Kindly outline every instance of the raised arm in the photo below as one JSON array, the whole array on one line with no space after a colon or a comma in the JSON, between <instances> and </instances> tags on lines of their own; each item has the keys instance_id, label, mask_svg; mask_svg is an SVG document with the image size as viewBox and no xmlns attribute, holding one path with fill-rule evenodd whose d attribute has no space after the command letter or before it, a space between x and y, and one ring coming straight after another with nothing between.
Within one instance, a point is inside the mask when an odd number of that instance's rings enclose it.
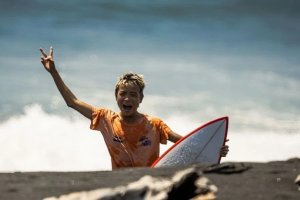
<instances>
[{"instance_id":1,"label":"raised arm","mask_svg":"<svg viewBox=\"0 0 300 200\"><path fill-rule=\"evenodd\" d=\"M58 89L65 101L68 106L76 110L83 115L89 119L91 119L92 118L93 106L90 105L77 99L76 97L71 91L65 84L55 67L53 56L53 49L51 46L50 49L49 55L46 54L43 49L40 49L41 53L42 53L41 62L46 70L50 73Z\"/></svg>"}]
</instances>

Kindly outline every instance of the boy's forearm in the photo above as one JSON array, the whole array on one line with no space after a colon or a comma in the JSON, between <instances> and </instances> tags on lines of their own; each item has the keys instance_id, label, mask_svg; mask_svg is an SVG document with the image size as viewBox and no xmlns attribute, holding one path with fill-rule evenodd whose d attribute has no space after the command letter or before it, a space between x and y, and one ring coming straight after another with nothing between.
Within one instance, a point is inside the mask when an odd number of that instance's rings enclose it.
<instances>
[{"instance_id":1,"label":"boy's forearm","mask_svg":"<svg viewBox=\"0 0 300 200\"><path fill-rule=\"evenodd\" d=\"M182 138L182 136L172 131L169 135L169 139L170 141L175 143Z\"/></svg>"},{"instance_id":2,"label":"boy's forearm","mask_svg":"<svg viewBox=\"0 0 300 200\"><path fill-rule=\"evenodd\" d=\"M75 101L78 99L75 96L68 87L67 87L59 74L56 69L53 69L50 73L59 91L64 99L66 103L69 107L74 107Z\"/></svg>"}]
</instances>

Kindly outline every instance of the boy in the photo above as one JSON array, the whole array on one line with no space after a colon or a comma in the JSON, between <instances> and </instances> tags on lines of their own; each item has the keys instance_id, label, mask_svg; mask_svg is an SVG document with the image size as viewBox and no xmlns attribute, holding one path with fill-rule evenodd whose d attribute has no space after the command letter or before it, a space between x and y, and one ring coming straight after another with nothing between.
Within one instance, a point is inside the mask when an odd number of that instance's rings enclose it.
<instances>
[{"instance_id":1,"label":"boy","mask_svg":"<svg viewBox=\"0 0 300 200\"><path fill-rule=\"evenodd\" d=\"M120 78L116 85L115 92L115 97L121 113L117 113L105 108L97 108L90 105L77 99L75 96L65 84L56 69L53 58L53 49L51 46L49 54L48 56L42 48L40 50L42 54L41 61L47 71L51 74L56 85L67 105L91 120L90 128L101 132L104 138L107 147L111 157L112 169L124 167L141 167L150 166L159 156L159 143L166 144L167 140L174 142L178 141L181 137L181 136L174 132L160 119L144 114L138 112L138 108L144 97L143 92L145 84L142 76L134 73L126 73ZM226 156L228 151L228 146L223 146L220 152L221 156Z\"/></svg>"}]
</instances>

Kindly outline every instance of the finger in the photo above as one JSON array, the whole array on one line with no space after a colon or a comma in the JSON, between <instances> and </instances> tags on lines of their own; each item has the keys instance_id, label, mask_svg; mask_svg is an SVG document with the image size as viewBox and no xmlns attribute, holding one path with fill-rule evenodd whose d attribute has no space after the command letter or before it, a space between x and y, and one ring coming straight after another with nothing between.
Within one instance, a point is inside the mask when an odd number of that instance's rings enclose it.
<instances>
[{"instance_id":1,"label":"finger","mask_svg":"<svg viewBox=\"0 0 300 200\"><path fill-rule=\"evenodd\" d=\"M47 59L46 59L42 57L41 56L41 61L43 64L47 63Z\"/></svg>"},{"instance_id":2,"label":"finger","mask_svg":"<svg viewBox=\"0 0 300 200\"><path fill-rule=\"evenodd\" d=\"M50 61L51 63L51 58L49 57L46 58L42 57L41 56L41 61L42 63L46 63Z\"/></svg>"},{"instance_id":3,"label":"finger","mask_svg":"<svg viewBox=\"0 0 300 200\"><path fill-rule=\"evenodd\" d=\"M50 55L53 59L53 47L51 45L50 50Z\"/></svg>"},{"instance_id":4,"label":"finger","mask_svg":"<svg viewBox=\"0 0 300 200\"><path fill-rule=\"evenodd\" d=\"M223 152L228 152L229 150L228 146L223 146L220 151Z\"/></svg>"},{"instance_id":5,"label":"finger","mask_svg":"<svg viewBox=\"0 0 300 200\"><path fill-rule=\"evenodd\" d=\"M42 60L45 62L50 60L50 58L48 57L41 57L41 61Z\"/></svg>"},{"instance_id":6,"label":"finger","mask_svg":"<svg viewBox=\"0 0 300 200\"><path fill-rule=\"evenodd\" d=\"M47 55L41 47L40 50L44 57L47 57Z\"/></svg>"}]
</instances>

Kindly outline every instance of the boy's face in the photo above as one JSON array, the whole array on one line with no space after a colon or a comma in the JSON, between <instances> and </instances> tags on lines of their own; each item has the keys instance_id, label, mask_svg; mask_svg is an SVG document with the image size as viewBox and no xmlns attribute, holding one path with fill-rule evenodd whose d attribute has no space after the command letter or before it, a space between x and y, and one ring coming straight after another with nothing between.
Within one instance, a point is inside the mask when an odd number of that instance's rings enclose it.
<instances>
[{"instance_id":1,"label":"boy's face","mask_svg":"<svg viewBox=\"0 0 300 200\"><path fill-rule=\"evenodd\" d=\"M129 117L134 116L137 112L138 107L142 100L142 99L139 88L137 85L128 83L127 84L121 85L118 90L116 97L117 103L120 109L122 117Z\"/></svg>"}]
</instances>

